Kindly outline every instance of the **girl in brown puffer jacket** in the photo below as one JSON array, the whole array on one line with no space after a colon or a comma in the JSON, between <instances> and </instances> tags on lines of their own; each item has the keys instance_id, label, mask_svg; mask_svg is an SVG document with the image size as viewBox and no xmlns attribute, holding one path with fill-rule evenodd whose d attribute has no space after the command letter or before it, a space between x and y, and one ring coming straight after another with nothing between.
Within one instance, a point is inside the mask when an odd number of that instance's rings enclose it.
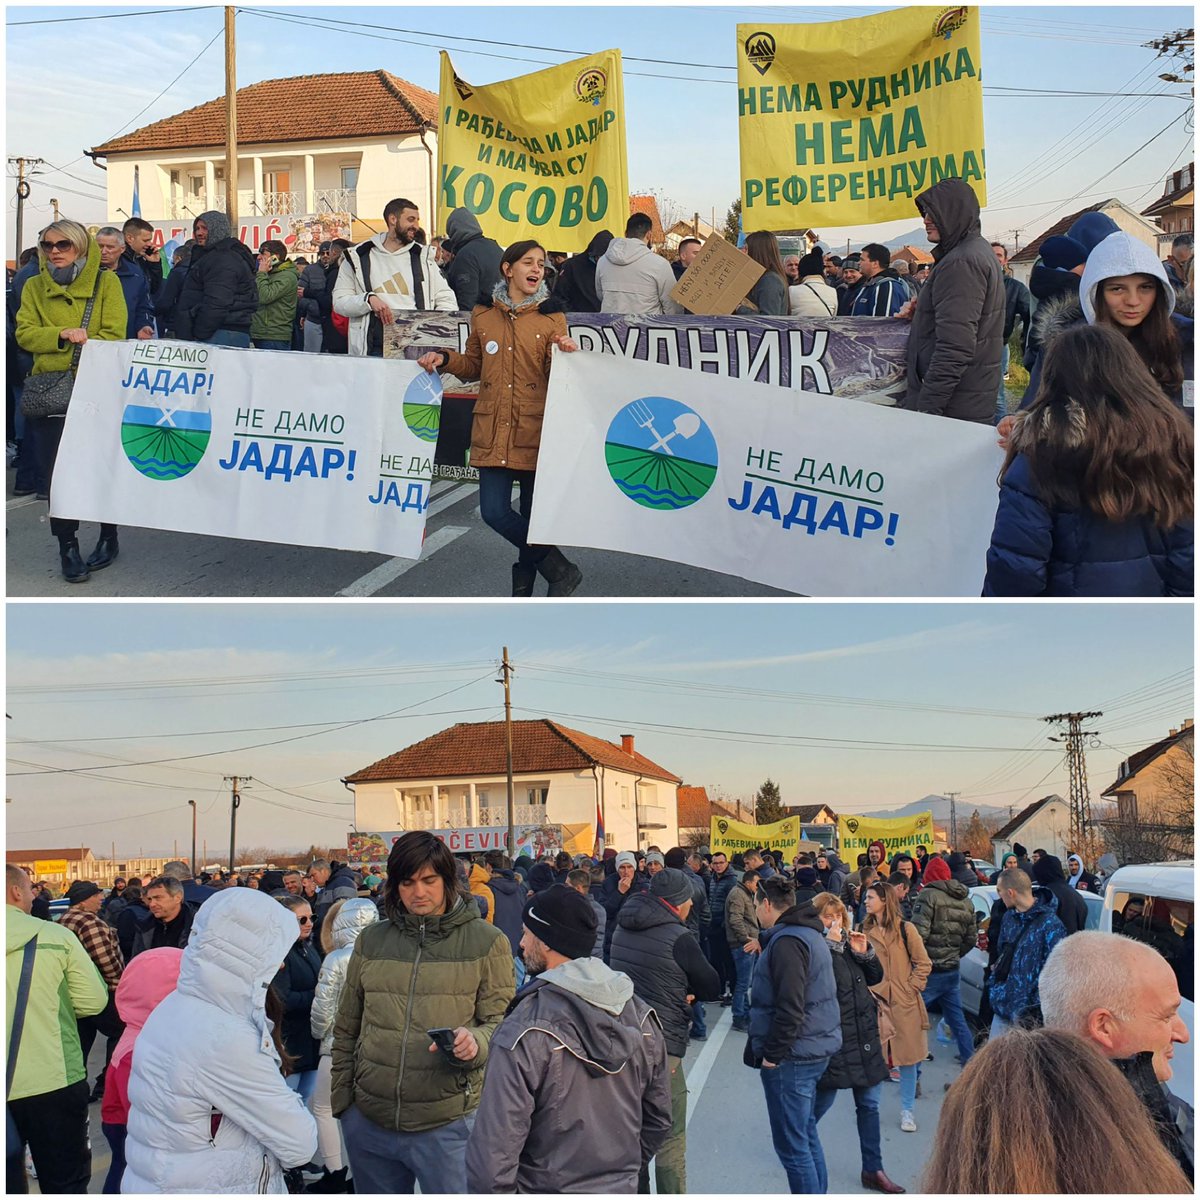
<instances>
[{"instance_id":1,"label":"girl in brown puffer jacket","mask_svg":"<svg viewBox=\"0 0 1200 1200\"><path fill-rule=\"evenodd\" d=\"M573 352L578 346L568 337L566 319L559 304L551 299L544 282L546 252L535 240L516 242L505 251L500 264L502 279L495 289L490 306L480 305L473 310L471 330L464 355L447 350L431 351L417 361L427 371L444 370L465 381L481 381L474 408L470 462L480 473L480 505L482 520L518 549L518 561L512 567L512 596L532 596L538 573L548 580L550 597L571 595L582 580L581 572L554 546L530 546L527 541L535 475L553 347ZM518 511L512 508L512 484L519 486Z\"/></svg>"}]
</instances>

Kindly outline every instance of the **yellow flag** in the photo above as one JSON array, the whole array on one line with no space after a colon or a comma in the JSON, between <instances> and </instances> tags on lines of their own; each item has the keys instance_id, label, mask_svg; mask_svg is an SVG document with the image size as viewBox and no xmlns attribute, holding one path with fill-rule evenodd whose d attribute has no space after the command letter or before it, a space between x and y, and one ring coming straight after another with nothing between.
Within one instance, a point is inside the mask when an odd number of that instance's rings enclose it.
<instances>
[{"instance_id":1,"label":"yellow flag","mask_svg":"<svg viewBox=\"0 0 1200 1200\"><path fill-rule=\"evenodd\" d=\"M913 854L918 846L923 845L931 850L935 842L931 811L925 811L914 816L901 818L876 818L869 815L838 816L839 855L847 864L852 864L858 854L865 853L872 842L881 841L887 850L886 859L890 860L895 854L902 852Z\"/></svg>"},{"instance_id":2,"label":"yellow flag","mask_svg":"<svg viewBox=\"0 0 1200 1200\"><path fill-rule=\"evenodd\" d=\"M729 855L760 847L774 851L780 851L789 863L798 854L801 837L801 822L795 818L787 818L778 822L761 825L741 822L728 818L712 816L711 820L710 837L710 848L712 852L723 852Z\"/></svg>"},{"instance_id":3,"label":"yellow flag","mask_svg":"<svg viewBox=\"0 0 1200 1200\"><path fill-rule=\"evenodd\" d=\"M582 252L595 234L606 228L620 236L629 215L623 82L620 50L609 50L541 71L486 86L473 86L456 75L447 52L441 52L439 152L439 208L442 229L450 212L463 205L476 215L485 234L504 246L532 237L548 249Z\"/></svg>"},{"instance_id":4,"label":"yellow flag","mask_svg":"<svg viewBox=\"0 0 1200 1200\"><path fill-rule=\"evenodd\" d=\"M819 25L738 25L738 91L743 229L747 232L874 223L916 217L915 196L944 177L959 177L972 185L982 207L986 202L979 15L976 7L947 8L916 7Z\"/></svg>"}]
</instances>

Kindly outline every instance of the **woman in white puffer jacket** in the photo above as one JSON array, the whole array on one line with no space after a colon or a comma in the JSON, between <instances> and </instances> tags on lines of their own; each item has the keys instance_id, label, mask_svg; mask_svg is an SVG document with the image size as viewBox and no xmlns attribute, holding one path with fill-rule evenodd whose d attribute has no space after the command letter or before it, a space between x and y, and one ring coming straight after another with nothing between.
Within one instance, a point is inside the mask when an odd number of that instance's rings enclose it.
<instances>
[{"instance_id":1,"label":"woman in white puffer jacket","mask_svg":"<svg viewBox=\"0 0 1200 1200\"><path fill-rule=\"evenodd\" d=\"M324 1173L314 1190L344 1192L347 1172L341 1141L339 1122L333 1117L331 1106L331 1054L334 1024L354 944L362 930L380 919L375 901L363 898L339 900L328 912L321 929L322 948L326 953L321 969L311 1010L311 1028L313 1036L320 1039L320 1060L312 1105L318 1124L319 1144Z\"/></svg>"},{"instance_id":2,"label":"woman in white puffer jacket","mask_svg":"<svg viewBox=\"0 0 1200 1200\"><path fill-rule=\"evenodd\" d=\"M127 1167L122 1183L123 1193L286 1193L283 1171L310 1162L317 1145L316 1124L296 1093L287 1087L264 1007L268 988L296 937L295 917L274 900L252 889L227 889L207 899L197 913L183 958L177 987L150 1015L135 1046L129 1088L130 1109L126 1147Z\"/></svg>"}]
</instances>

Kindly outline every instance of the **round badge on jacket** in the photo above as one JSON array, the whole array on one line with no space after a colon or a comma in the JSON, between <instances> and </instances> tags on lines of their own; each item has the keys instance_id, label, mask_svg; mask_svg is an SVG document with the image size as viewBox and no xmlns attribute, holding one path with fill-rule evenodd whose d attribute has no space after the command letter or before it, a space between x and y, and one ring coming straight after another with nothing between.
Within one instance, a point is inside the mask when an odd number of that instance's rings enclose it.
<instances>
[{"instance_id":1,"label":"round badge on jacket","mask_svg":"<svg viewBox=\"0 0 1200 1200\"><path fill-rule=\"evenodd\" d=\"M485 346L485 352L489 355L493 355L497 353L499 348L497 342L491 339Z\"/></svg>"}]
</instances>

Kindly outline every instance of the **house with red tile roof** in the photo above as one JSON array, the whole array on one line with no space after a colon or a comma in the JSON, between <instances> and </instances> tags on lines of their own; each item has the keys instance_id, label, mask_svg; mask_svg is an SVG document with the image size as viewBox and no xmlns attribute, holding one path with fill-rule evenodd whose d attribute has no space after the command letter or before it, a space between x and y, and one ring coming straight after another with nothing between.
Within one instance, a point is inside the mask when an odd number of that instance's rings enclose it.
<instances>
[{"instance_id":1,"label":"house with red tile roof","mask_svg":"<svg viewBox=\"0 0 1200 1200\"><path fill-rule=\"evenodd\" d=\"M652 222L650 241L651 250L661 251L667 242L656 197L652 195L635 195L629 197L630 216L642 213L649 216ZM616 236L623 236L623 229Z\"/></svg>"},{"instance_id":2,"label":"house with red tile roof","mask_svg":"<svg viewBox=\"0 0 1200 1200\"><path fill-rule=\"evenodd\" d=\"M617 744L547 719L512 721L512 758L516 825L591 826L594 833L598 817L603 821L605 844L618 850L675 845L678 841L677 794L681 778L636 750L634 735L624 734ZM508 827L505 722L459 723L352 773L342 781L355 791L355 827L361 831L504 829Z\"/></svg>"},{"instance_id":3,"label":"house with red tile roof","mask_svg":"<svg viewBox=\"0 0 1200 1200\"><path fill-rule=\"evenodd\" d=\"M383 206L397 195L417 201L427 230L434 230L438 96L382 69L266 80L237 89L238 211L242 224L267 216L349 212L381 231ZM224 96L113 138L87 152L106 167L108 218L120 225L119 207L129 210L137 167L140 205L144 219L188 221L205 209L225 208L225 103Z\"/></svg>"},{"instance_id":4,"label":"house with red tile roof","mask_svg":"<svg viewBox=\"0 0 1200 1200\"><path fill-rule=\"evenodd\" d=\"M710 799L705 787L683 785L678 790L678 819L679 845L687 847L708 845L711 828L711 818L715 816L735 819L743 819L733 805Z\"/></svg>"}]
</instances>

